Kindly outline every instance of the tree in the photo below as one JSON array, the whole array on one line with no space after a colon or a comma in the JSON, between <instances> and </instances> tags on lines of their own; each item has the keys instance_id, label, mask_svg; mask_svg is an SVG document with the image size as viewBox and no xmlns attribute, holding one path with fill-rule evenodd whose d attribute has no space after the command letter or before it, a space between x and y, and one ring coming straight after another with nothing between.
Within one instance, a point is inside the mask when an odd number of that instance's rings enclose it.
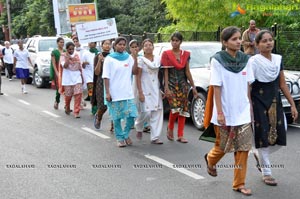
<instances>
[{"instance_id":1,"label":"tree","mask_svg":"<svg viewBox=\"0 0 300 199\"><path fill-rule=\"evenodd\" d=\"M168 11L167 17L173 21L172 25L164 28L161 30L167 32L174 31L175 29L179 30L202 31L215 31L220 26L225 27L230 25L243 26L248 26L249 19L255 19L259 27L268 27L275 23L286 23L290 24L297 23L297 17L288 14L293 13L289 6L293 5L297 5L298 11L300 7L299 0L267 0L263 1L259 0L246 0L242 1L234 0L200 0L202 1L194 0L187 1L181 0L162 0L166 5L167 13ZM237 10L238 5L245 10L246 14L239 14L235 16L229 16ZM291 4L295 2L297 4Z\"/></svg>"}]
</instances>

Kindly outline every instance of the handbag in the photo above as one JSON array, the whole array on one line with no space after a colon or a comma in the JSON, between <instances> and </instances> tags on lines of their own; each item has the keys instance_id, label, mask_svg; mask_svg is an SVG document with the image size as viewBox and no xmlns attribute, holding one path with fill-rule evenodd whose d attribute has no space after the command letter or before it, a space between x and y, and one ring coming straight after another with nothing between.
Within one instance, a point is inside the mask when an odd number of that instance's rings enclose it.
<instances>
[{"instance_id":1,"label":"handbag","mask_svg":"<svg viewBox=\"0 0 300 199\"><path fill-rule=\"evenodd\" d=\"M214 129L214 125L215 124L211 123L210 124L203 132L200 136L199 139L200 140L211 142L213 142L214 143L216 139L216 135Z\"/></svg>"}]
</instances>

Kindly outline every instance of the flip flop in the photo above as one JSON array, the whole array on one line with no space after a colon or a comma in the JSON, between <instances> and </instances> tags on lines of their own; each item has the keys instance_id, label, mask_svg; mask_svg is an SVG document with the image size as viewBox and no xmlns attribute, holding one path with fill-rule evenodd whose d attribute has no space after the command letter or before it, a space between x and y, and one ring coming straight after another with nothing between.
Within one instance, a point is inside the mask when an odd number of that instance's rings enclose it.
<instances>
[{"instance_id":1,"label":"flip flop","mask_svg":"<svg viewBox=\"0 0 300 199\"><path fill-rule=\"evenodd\" d=\"M277 182L276 182L275 178L274 178L271 176L265 176L263 177L263 181L266 185L273 186L277 186Z\"/></svg>"},{"instance_id":2,"label":"flip flop","mask_svg":"<svg viewBox=\"0 0 300 199\"><path fill-rule=\"evenodd\" d=\"M188 140L184 139L186 138L180 137L182 138L178 138L177 141L181 143L188 143Z\"/></svg>"},{"instance_id":3,"label":"flip flop","mask_svg":"<svg viewBox=\"0 0 300 199\"><path fill-rule=\"evenodd\" d=\"M152 140L151 143L154 144L160 145L164 143L160 140L158 139L155 140Z\"/></svg>"},{"instance_id":4,"label":"flip flop","mask_svg":"<svg viewBox=\"0 0 300 199\"><path fill-rule=\"evenodd\" d=\"M248 189L244 187L239 187L241 188L233 189L236 191L246 196L251 196L252 195L251 190L252 189Z\"/></svg>"}]
</instances>

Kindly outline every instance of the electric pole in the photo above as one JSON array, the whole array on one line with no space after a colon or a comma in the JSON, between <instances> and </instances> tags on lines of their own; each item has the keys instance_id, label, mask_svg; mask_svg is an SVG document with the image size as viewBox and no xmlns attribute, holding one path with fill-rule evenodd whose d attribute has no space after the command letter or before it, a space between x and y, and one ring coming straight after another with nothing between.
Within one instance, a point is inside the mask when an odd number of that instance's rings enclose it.
<instances>
[{"instance_id":1,"label":"electric pole","mask_svg":"<svg viewBox=\"0 0 300 199\"><path fill-rule=\"evenodd\" d=\"M12 38L11 33L11 22L10 7L10 2L9 1L11 0L6 0L6 8L7 12L8 26L8 30L9 40L10 42Z\"/></svg>"}]
</instances>

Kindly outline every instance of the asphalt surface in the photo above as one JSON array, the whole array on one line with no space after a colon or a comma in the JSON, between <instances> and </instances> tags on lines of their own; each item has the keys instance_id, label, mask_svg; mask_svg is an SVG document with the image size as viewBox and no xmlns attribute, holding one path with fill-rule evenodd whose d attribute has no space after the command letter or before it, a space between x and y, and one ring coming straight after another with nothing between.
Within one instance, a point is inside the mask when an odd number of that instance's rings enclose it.
<instances>
[{"instance_id":1,"label":"asphalt surface","mask_svg":"<svg viewBox=\"0 0 300 199\"><path fill-rule=\"evenodd\" d=\"M55 91L48 88L44 89L38 89L31 85L27 85L28 94L22 94L19 80L9 81L3 76L2 91L6 94L0 97L0 180L0 199L70 199L135 198L151 199L158 198L166 199L171 198L203 198L207 199L224 198L249 198L231 190L233 171L230 167L233 163L233 154L227 154L219 163L222 168L218 168L218 177L214 178L207 174L203 157L212 147L212 143L197 140L201 133L188 121L185 128L185 137L189 140L189 144L167 141L166 132L167 118L164 122L164 128L161 138L164 143L163 145L154 145L150 143L149 134L144 133L142 141L136 140L134 128L131 132L133 146L122 148L118 148L113 134L109 133L110 123L108 113L104 117L102 130L95 130L93 126L93 118L90 113L90 104L81 113L81 119L75 119L72 115L68 116L64 113L62 102L58 110L53 109ZM250 198L292 198L299 198L300 191L297 185L300 177L299 167L300 163L300 133L299 124L289 126L287 134L288 146L271 155L272 164L275 168L271 171L278 182L278 187L271 187L264 184L261 179L261 175L255 167L255 161L251 153L249 157L246 186L252 189L253 194Z\"/></svg>"}]
</instances>

